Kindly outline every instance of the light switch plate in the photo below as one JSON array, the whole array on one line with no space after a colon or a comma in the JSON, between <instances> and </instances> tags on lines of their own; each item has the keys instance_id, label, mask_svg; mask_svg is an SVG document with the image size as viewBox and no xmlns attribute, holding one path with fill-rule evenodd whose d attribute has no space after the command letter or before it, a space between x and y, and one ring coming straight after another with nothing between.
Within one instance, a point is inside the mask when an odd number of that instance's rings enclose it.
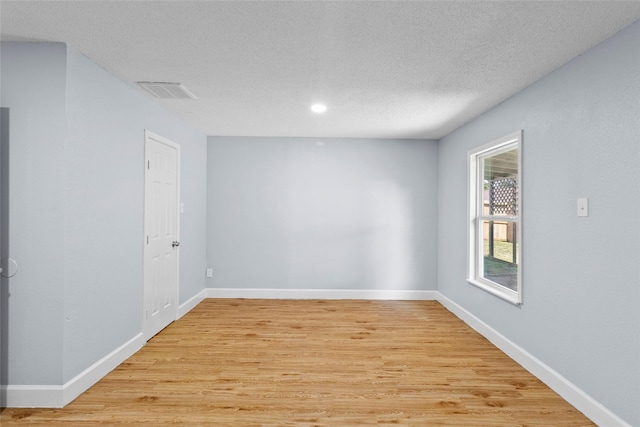
<instances>
[{"instance_id":1,"label":"light switch plate","mask_svg":"<svg viewBox=\"0 0 640 427\"><path fill-rule=\"evenodd\" d=\"M589 211L588 204L588 198L578 198L577 201L577 216L582 217L587 217L589 213L587 212Z\"/></svg>"}]
</instances>

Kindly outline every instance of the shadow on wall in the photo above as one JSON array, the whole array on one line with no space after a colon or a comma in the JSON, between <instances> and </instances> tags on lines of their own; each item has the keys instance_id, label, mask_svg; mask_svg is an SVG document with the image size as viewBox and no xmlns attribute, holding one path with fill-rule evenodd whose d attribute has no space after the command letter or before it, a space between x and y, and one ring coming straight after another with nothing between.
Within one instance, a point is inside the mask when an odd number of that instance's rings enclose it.
<instances>
[{"instance_id":1,"label":"shadow on wall","mask_svg":"<svg viewBox=\"0 0 640 427\"><path fill-rule=\"evenodd\" d=\"M288 236L288 275L290 283L303 283L316 288L359 288L393 290L406 290L414 285L415 234L410 193L390 176L398 171L382 169L378 158L362 159L360 151L355 151L347 144L328 147L324 145L316 147L311 144L295 144L290 148L291 158L287 165L285 214Z\"/></svg>"},{"instance_id":2,"label":"shadow on wall","mask_svg":"<svg viewBox=\"0 0 640 427\"><path fill-rule=\"evenodd\" d=\"M395 183L390 181L372 182L367 197L367 210L370 214L370 219L373 232L370 238L372 243L368 246L369 258L369 264L367 269L370 273L370 283L374 289L405 289L407 284L413 281L411 276L412 244L411 240L412 228L412 214L406 192Z\"/></svg>"},{"instance_id":3,"label":"shadow on wall","mask_svg":"<svg viewBox=\"0 0 640 427\"><path fill-rule=\"evenodd\" d=\"M0 237L0 266L3 270L0 274L0 407L6 407L6 386L8 383L8 317L9 269L6 261L9 254L9 150L9 108L0 108Z\"/></svg>"}]
</instances>

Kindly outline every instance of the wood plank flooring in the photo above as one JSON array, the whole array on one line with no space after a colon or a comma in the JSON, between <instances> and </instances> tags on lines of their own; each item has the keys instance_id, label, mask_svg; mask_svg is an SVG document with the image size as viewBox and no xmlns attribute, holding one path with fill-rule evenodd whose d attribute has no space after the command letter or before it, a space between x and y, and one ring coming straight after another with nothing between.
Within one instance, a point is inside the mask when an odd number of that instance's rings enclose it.
<instances>
[{"instance_id":1,"label":"wood plank flooring","mask_svg":"<svg viewBox=\"0 0 640 427\"><path fill-rule=\"evenodd\" d=\"M64 409L5 409L0 416L0 425L35 424L59 425L130 424L162 425L167 424L238 426L350 426L354 425L455 426L587 426L594 425L578 411L438 303L433 301L236 300L208 299L157 335L143 348Z\"/></svg>"}]
</instances>

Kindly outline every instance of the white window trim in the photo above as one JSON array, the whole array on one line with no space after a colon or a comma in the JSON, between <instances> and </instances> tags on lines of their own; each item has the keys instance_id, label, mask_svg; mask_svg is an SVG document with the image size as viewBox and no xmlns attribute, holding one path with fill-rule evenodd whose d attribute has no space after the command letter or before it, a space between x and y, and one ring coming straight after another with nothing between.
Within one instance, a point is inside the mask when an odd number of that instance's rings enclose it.
<instances>
[{"instance_id":1,"label":"white window trim","mask_svg":"<svg viewBox=\"0 0 640 427\"><path fill-rule=\"evenodd\" d=\"M468 154L468 235L468 260L467 281L471 284L514 304L519 305L523 303L522 292L522 266L523 262L522 239L522 216L523 212L522 193L522 139L523 131L519 130L475 149L470 150ZM481 277L478 263L479 255L483 253L483 243L479 236L479 225L483 215L482 212L478 212L478 200L482 197L480 190L484 178L480 176L481 172L478 167L478 159L489 152L493 155L514 149L518 147L518 183L520 196L518 200L518 216L510 219L517 223L516 232L516 238L518 243L519 259L517 273L517 291L513 290Z\"/></svg>"}]
</instances>

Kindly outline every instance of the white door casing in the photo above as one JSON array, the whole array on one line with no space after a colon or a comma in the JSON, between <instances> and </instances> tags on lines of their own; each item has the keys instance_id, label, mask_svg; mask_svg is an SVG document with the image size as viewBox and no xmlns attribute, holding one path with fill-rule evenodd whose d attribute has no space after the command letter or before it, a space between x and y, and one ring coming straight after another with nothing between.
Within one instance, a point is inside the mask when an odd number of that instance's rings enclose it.
<instances>
[{"instance_id":1,"label":"white door casing","mask_svg":"<svg viewBox=\"0 0 640 427\"><path fill-rule=\"evenodd\" d=\"M179 265L179 180L180 146L145 129L145 153L144 252L143 331L146 340L148 340L177 318Z\"/></svg>"}]
</instances>

